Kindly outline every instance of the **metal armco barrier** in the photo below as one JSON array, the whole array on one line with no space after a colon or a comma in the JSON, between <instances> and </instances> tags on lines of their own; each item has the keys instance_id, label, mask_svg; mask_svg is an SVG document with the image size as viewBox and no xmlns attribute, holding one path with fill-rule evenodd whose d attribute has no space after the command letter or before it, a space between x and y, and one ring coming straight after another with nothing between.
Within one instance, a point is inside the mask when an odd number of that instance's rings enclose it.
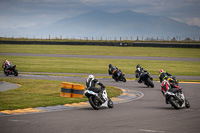
<instances>
[{"instance_id":1,"label":"metal armco barrier","mask_svg":"<svg viewBox=\"0 0 200 133\"><path fill-rule=\"evenodd\" d=\"M185 48L200 48L200 43L193 43L187 42L189 43L183 42L185 43L177 42L178 43L172 42L173 43L167 42L133 42L129 43L121 42L92 42L88 41L82 42L76 41L78 42L62 42L44 41L0 41L0 44L22 44L27 45L31 44L36 45L84 45L101 46L114 46L131 47L168 47Z\"/></svg>"}]
</instances>

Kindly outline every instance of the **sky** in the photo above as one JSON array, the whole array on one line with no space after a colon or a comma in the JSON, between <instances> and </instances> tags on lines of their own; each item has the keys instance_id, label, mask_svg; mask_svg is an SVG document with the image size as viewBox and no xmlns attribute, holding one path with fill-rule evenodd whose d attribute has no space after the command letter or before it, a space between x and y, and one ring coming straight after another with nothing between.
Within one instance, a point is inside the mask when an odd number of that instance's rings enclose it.
<instances>
[{"instance_id":1,"label":"sky","mask_svg":"<svg viewBox=\"0 0 200 133\"><path fill-rule=\"evenodd\" d=\"M0 28L11 28L28 27L38 25L42 25L49 24L55 22L64 18L69 18L77 16L81 14L95 10L98 10L110 12L119 12L125 10L130 10L151 15L159 16L163 16L171 18L180 22L186 23L190 25L200 26L200 0L0 0Z\"/></svg>"}]
</instances>

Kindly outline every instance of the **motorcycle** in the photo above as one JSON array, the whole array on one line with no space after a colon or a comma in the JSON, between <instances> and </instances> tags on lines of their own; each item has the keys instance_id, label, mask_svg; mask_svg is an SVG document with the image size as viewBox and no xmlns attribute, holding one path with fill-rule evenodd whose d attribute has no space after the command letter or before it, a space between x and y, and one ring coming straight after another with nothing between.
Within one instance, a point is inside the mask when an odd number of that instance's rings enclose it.
<instances>
[{"instance_id":1,"label":"motorcycle","mask_svg":"<svg viewBox=\"0 0 200 133\"><path fill-rule=\"evenodd\" d=\"M86 90L84 93L85 95L89 100L90 105L96 110L99 110L101 106L106 106L110 108L113 108L114 106L113 102L112 101L107 95L106 88L105 88L102 93L102 94L95 93L95 92L90 90Z\"/></svg>"},{"instance_id":2,"label":"motorcycle","mask_svg":"<svg viewBox=\"0 0 200 133\"><path fill-rule=\"evenodd\" d=\"M189 108L190 108L190 104L186 98L185 97L183 93L182 92L182 87L181 90L177 91L169 91L170 88L168 87L170 86L169 83L170 82L165 81L163 82L167 82L168 85L164 85L160 87L163 88L161 87L165 88L165 86L167 90L165 93L162 89L162 92L164 95L166 99L166 103L168 104L170 103L175 109L179 109L184 107Z\"/></svg>"},{"instance_id":3,"label":"motorcycle","mask_svg":"<svg viewBox=\"0 0 200 133\"><path fill-rule=\"evenodd\" d=\"M18 69L16 69L16 65L11 65L10 68L6 69L4 69L4 74L7 76L11 75L18 76Z\"/></svg>"},{"instance_id":4,"label":"motorcycle","mask_svg":"<svg viewBox=\"0 0 200 133\"><path fill-rule=\"evenodd\" d=\"M120 81L126 82L125 73L122 73L120 69L119 72L117 75L118 76L113 79L117 82Z\"/></svg>"},{"instance_id":5,"label":"motorcycle","mask_svg":"<svg viewBox=\"0 0 200 133\"><path fill-rule=\"evenodd\" d=\"M183 93L178 93L180 92L176 93L175 93L167 91L165 94L166 96L166 101L168 102L169 100L169 102L175 109L179 109L184 107L189 108L190 108L190 104L185 97Z\"/></svg>"},{"instance_id":6,"label":"motorcycle","mask_svg":"<svg viewBox=\"0 0 200 133\"><path fill-rule=\"evenodd\" d=\"M145 72L140 75L141 77L142 75L141 80L142 82L140 83L144 83L147 87L151 86L149 87L154 88L153 77L149 74L151 73ZM139 78L139 76L137 73L136 76L137 74L136 78Z\"/></svg>"}]
</instances>

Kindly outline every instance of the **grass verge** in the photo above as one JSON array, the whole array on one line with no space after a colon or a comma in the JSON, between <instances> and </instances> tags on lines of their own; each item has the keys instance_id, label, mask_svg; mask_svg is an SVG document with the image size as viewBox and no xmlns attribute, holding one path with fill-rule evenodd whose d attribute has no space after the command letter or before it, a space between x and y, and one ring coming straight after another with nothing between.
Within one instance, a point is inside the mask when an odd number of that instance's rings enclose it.
<instances>
[{"instance_id":1,"label":"grass verge","mask_svg":"<svg viewBox=\"0 0 200 133\"><path fill-rule=\"evenodd\" d=\"M200 58L200 49L196 48L168 48L148 47L124 47L104 46L91 46L83 45L85 46L63 45L23 45L11 44L13 45L7 44L0 44L1 50L0 48L0 53L26 53L45 54L61 54L80 55L100 55L119 56L141 56L160 57L176 57L195 58Z\"/></svg>"},{"instance_id":2,"label":"grass verge","mask_svg":"<svg viewBox=\"0 0 200 133\"><path fill-rule=\"evenodd\" d=\"M61 85L61 81L44 80L28 79L5 78L0 78L0 81L4 81L12 83L20 84L22 86L16 89L13 89L1 92L0 93L0 111L5 110L11 110L20 109L31 108L40 107L51 106L68 104L88 101L88 100L84 95L84 98L70 98L60 97ZM115 97L119 96L122 92L122 91L114 87L109 86L105 86L107 87L107 92L109 97ZM84 83L79 83L82 84Z\"/></svg>"},{"instance_id":3,"label":"grass verge","mask_svg":"<svg viewBox=\"0 0 200 133\"><path fill-rule=\"evenodd\" d=\"M19 71L24 72L47 72L68 73L108 73L108 65L111 64L115 65L125 73L128 74L134 74L136 69L136 65L139 64L146 69L153 75L158 75L158 70L162 69L171 73L174 75L181 75L196 76L200 76L200 71L196 71L200 69L200 62L190 61L191 62L185 61L171 61L149 60L143 60L113 59L102 59L80 58L73 58L51 57L47 57L15 56L0 56L0 62L3 62L4 58L9 60L14 64L16 64ZM3 71L2 67L0 70Z\"/></svg>"}]
</instances>

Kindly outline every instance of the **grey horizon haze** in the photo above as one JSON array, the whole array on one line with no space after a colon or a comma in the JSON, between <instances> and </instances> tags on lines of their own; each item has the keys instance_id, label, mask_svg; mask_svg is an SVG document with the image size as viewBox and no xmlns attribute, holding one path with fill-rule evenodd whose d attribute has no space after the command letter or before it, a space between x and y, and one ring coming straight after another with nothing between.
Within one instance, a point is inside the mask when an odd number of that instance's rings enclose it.
<instances>
[{"instance_id":1,"label":"grey horizon haze","mask_svg":"<svg viewBox=\"0 0 200 133\"><path fill-rule=\"evenodd\" d=\"M166 17L191 26L197 26L197 28L200 28L200 14L199 16L200 8L200 0L138 0L94 0L55 0L57 1L51 0L0 0L0 29L2 29L2 32L7 31L12 32L15 34L16 30L20 30L24 28L28 28L39 27L53 24L63 19L72 18L76 17L83 14L96 10L110 13L114 13L121 12L125 10L129 10L138 13L147 14L145 15L153 16ZM5 33L1 33L1 36L4 36ZM13 32L13 28L15 31Z\"/></svg>"}]
</instances>

